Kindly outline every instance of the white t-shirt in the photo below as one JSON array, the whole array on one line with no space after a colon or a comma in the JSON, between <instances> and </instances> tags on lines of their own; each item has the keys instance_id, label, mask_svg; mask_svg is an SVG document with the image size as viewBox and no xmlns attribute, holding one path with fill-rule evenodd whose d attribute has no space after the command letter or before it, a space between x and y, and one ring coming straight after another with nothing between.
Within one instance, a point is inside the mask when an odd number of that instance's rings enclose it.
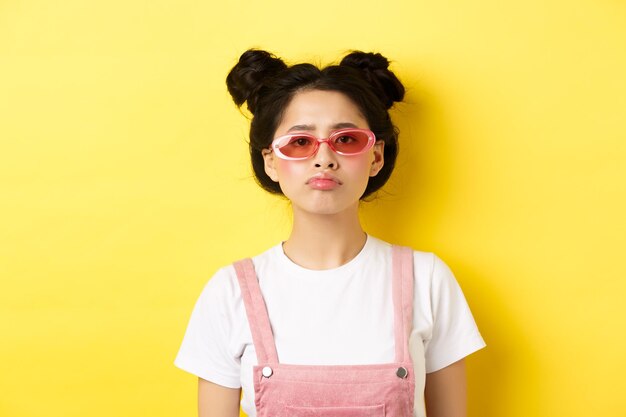
<instances>
[{"instance_id":1,"label":"white t-shirt","mask_svg":"<svg viewBox=\"0 0 626 417\"><path fill-rule=\"evenodd\" d=\"M391 285L391 245L369 235L360 253L348 263L331 270L308 270L292 262L284 253L281 243L252 259L266 305L276 343L279 362L287 364L320 365L345 365L389 363L395 360L392 290ZM194 308L181 346L175 361L176 366L197 376L225 387L243 388L242 409L251 417L256 415L251 368L258 363L234 267L230 265L217 271L204 288ZM435 254L414 251L415 284L413 329L409 344L415 370L416 388L415 417L424 415L423 393L425 374L439 370L485 346L462 292L449 268Z\"/></svg>"}]
</instances>

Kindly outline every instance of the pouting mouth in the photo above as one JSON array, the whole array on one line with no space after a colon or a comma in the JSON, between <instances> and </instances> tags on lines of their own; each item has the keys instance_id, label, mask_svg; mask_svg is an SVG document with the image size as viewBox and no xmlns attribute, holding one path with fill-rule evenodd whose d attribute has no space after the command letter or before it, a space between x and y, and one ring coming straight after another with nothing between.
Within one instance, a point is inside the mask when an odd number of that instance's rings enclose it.
<instances>
[{"instance_id":1,"label":"pouting mouth","mask_svg":"<svg viewBox=\"0 0 626 417\"><path fill-rule=\"evenodd\" d=\"M328 174L316 174L307 180L307 184L313 181L318 180L329 180L335 182L340 185L343 183L336 177L332 175Z\"/></svg>"}]
</instances>

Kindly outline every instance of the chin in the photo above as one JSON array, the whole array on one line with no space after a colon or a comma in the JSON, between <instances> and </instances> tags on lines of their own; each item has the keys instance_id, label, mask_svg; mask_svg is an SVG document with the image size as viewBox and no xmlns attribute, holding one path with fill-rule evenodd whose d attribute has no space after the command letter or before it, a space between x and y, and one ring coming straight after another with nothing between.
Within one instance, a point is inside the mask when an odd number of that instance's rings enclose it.
<instances>
[{"instance_id":1,"label":"chin","mask_svg":"<svg viewBox=\"0 0 626 417\"><path fill-rule=\"evenodd\" d=\"M312 204L304 206L299 206L297 210L311 214L318 215L326 215L330 216L342 214L347 213L351 213L358 209L358 201L344 204L337 204L337 202L321 202L318 204Z\"/></svg>"}]
</instances>

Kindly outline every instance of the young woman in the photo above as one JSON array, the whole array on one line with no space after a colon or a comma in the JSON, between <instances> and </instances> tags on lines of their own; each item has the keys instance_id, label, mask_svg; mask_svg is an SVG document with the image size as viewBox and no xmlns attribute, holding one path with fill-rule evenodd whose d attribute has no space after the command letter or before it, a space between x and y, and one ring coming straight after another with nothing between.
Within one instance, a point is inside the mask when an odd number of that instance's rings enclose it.
<instances>
[{"instance_id":1,"label":"young woman","mask_svg":"<svg viewBox=\"0 0 626 417\"><path fill-rule=\"evenodd\" d=\"M358 219L359 201L379 189L391 175L397 153L397 130L392 123L387 109L404 98L404 86L388 68L389 61L380 54L352 52L338 64L320 69L312 64L287 65L280 59L260 49L246 51L227 77L227 87L238 107L245 103L253 116L250 131L250 153L256 180L266 190L289 198L293 212L293 225L289 238L259 255L219 270L205 287L196 304L175 365L199 377L199 416L204 417L238 417L240 400L244 412L251 417L414 417L465 417L466 390L464 357L485 346L462 293L449 268L435 255L390 245L365 233Z\"/></svg>"}]
</instances>

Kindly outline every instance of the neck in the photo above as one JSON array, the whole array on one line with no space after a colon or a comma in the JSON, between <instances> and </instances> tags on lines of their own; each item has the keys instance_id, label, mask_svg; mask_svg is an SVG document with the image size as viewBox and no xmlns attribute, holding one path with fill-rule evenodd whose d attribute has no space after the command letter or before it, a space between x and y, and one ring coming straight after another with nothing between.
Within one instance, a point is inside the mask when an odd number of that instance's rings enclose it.
<instances>
[{"instance_id":1,"label":"neck","mask_svg":"<svg viewBox=\"0 0 626 417\"><path fill-rule=\"evenodd\" d=\"M294 209L292 233L283 246L284 253L294 262L307 269L319 270L336 268L352 260L362 249L366 241L366 235L361 226L358 216L358 203L349 209L337 214L315 214L304 212Z\"/></svg>"}]
</instances>

